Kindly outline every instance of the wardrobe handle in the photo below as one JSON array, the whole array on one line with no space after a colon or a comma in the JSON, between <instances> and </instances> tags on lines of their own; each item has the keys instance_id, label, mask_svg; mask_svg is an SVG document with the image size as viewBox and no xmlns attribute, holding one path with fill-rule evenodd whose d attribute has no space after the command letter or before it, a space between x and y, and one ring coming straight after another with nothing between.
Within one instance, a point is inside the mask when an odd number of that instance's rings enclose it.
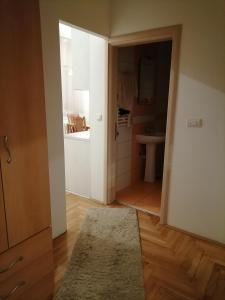
<instances>
[{"instance_id":1,"label":"wardrobe handle","mask_svg":"<svg viewBox=\"0 0 225 300\"><path fill-rule=\"evenodd\" d=\"M7 160L6 160L8 164L10 164L12 160L11 155L11 154L8 144L8 136L6 135L3 137L5 150L7 151L8 155L8 156Z\"/></svg>"},{"instance_id":2,"label":"wardrobe handle","mask_svg":"<svg viewBox=\"0 0 225 300\"><path fill-rule=\"evenodd\" d=\"M20 281L15 287L10 290L8 294L1 296L0 295L0 300L3 300L8 299L15 294L16 291L26 284L26 282L24 281Z\"/></svg>"},{"instance_id":3,"label":"wardrobe handle","mask_svg":"<svg viewBox=\"0 0 225 300\"><path fill-rule=\"evenodd\" d=\"M20 256L12 262L6 267L4 268L0 268L0 274L4 273L8 271L14 267L17 263L23 260L23 258L24 257Z\"/></svg>"}]
</instances>

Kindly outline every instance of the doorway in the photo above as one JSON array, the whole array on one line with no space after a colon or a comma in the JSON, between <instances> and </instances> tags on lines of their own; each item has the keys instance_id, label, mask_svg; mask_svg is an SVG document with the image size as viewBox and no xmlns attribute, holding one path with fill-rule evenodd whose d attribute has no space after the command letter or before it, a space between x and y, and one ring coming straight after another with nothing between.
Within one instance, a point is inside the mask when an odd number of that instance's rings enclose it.
<instances>
[{"instance_id":1,"label":"doorway","mask_svg":"<svg viewBox=\"0 0 225 300\"><path fill-rule=\"evenodd\" d=\"M117 200L124 204L160 216L161 223L166 223L167 201L169 190L169 185L174 123L176 104L176 93L181 25L158 29L112 38L110 42L109 53L109 112L109 130L108 171L108 203ZM146 136L155 138L156 147L149 147L149 139L146 143ZM160 78L165 81L163 95L159 96L160 92ZM151 167L154 156L155 166ZM126 146L121 144L125 142Z\"/></svg>"},{"instance_id":2,"label":"doorway","mask_svg":"<svg viewBox=\"0 0 225 300\"><path fill-rule=\"evenodd\" d=\"M61 79L62 95L62 109L63 119L64 141L65 176L66 190L66 194L72 194L84 200L88 198L103 202L106 197L105 188L106 169L105 162L106 153L107 111L107 101L106 97L107 91L107 39L98 35L85 31L70 24L60 21L59 26L60 50Z\"/></svg>"}]
</instances>

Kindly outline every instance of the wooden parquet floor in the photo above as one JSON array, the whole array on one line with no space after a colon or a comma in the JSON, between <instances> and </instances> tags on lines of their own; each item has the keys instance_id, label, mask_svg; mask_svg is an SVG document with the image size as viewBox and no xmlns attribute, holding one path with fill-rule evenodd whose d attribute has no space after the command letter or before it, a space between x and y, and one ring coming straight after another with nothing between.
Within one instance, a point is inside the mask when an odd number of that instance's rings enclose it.
<instances>
[{"instance_id":1,"label":"wooden parquet floor","mask_svg":"<svg viewBox=\"0 0 225 300\"><path fill-rule=\"evenodd\" d=\"M165 226L159 224L159 218L138 212L144 271L144 278L146 294L146 300L225 300L225 248L210 242L204 241L190 236L179 231L172 230ZM101 207L102 205L80 197L69 194L67 197L67 233L54 240L55 281L56 289L58 286L66 269L67 264L70 258L73 247L79 232L80 225L85 216L86 210L91 207ZM110 207L120 206L116 204ZM120 300L130 300L128 299L117 299Z\"/></svg>"}]
</instances>

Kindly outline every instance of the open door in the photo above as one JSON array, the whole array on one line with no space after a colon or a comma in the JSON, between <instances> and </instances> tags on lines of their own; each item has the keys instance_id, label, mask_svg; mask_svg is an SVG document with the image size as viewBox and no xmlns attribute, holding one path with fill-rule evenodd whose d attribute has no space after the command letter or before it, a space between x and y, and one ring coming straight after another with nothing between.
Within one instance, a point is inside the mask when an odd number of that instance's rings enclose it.
<instances>
[{"instance_id":1,"label":"open door","mask_svg":"<svg viewBox=\"0 0 225 300\"><path fill-rule=\"evenodd\" d=\"M118 54L117 47L114 47L109 44L109 52L108 56L109 64L108 76L109 80L108 85L108 115L108 142L107 177L107 204L111 203L115 200L116 182L116 139L117 135L116 118L117 87L117 56Z\"/></svg>"}]
</instances>

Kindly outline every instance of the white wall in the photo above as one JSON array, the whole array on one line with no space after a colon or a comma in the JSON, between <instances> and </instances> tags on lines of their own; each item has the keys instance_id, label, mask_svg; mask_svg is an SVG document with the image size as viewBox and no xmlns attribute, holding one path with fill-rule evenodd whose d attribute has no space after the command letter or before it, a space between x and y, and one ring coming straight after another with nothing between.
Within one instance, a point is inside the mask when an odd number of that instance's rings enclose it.
<instances>
[{"instance_id":1,"label":"white wall","mask_svg":"<svg viewBox=\"0 0 225 300\"><path fill-rule=\"evenodd\" d=\"M71 34L72 32L72 51L73 55L72 55L73 81L73 89L88 90L89 90L89 34L83 31L78 30L73 28Z\"/></svg>"},{"instance_id":2,"label":"white wall","mask_svg":"<svg viewBox=\"0 0 225 300\"><path fill-rule=\"evenodd\" d=\"M91 130L90 147L91 179L91 198L102 202L106 202L106 188L105 190L106 178L107 152L106 153L107 131L107 78L108 58L107 54L108 50L108 46L107 41L96 36L90 35L90 44L89 63L90 71L89 69L90 97L90 126Z\"/></svg>"},{"instance_id":3,"label":"white wall","mask_svg":"<svg viewBox=\"0 0 225 300\"><path fill-rule=\"evenodd\" d=\"M107 36L109 33L109 15L110 1L106 0L79 0L75 1L71 0L64 1L58 0L40 0L41 29L42 33L43 60L44 66L44 78L46 106L48 143L49 165L51 202L52 218L53 238L65 232L66 228L65 193L64 159L63 136L62 104L61 95L60 68L59 42L58 27L59 19L100 34Z\"/></svg>"},{"instance_id":4,"label":"white wall","mask_svg":"<svg viewBox=\"0 0 225 300\"><path fill-rule=\"evenodd\" d=\"M66 186L66 190L74 194L89 198L90 196L90 139L86 139L78 138L74 137L74 134L70 134L65 136L64 140L65 162L65 172Z\"/></svg>"},{"instance_id":5,"label":"white wall","mask_svg":"<svg viewBox=\"0 0 225 300\"><path fill-rule=\"evenodd\" d=\"M113 0L112 5L111 32L112 36L178 24L183 24L178 91L172 166L171 183L169 199L168 224L206 237L221 242L225 243L225 140L224 136L225 130L225 45L224 41L225 33L225 2L221 0L195 0L183 1L173 0L169 1L159 0ZM203 127L198 129L186 127L187 118L198 117L203 118Z\"/></svg>"}]
</instances>

